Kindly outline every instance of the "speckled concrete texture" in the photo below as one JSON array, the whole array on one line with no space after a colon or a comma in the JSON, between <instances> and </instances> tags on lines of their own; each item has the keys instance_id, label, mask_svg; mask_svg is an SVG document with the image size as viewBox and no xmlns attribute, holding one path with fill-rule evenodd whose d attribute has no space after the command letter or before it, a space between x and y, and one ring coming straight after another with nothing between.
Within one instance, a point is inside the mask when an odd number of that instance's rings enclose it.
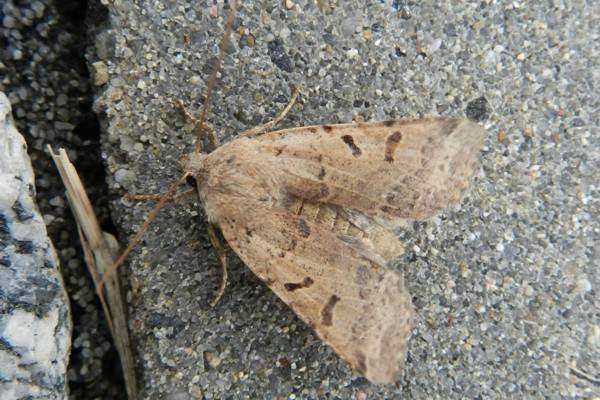
<instances>
[{"instance_id":1,"label":"speckled concrete texture","mask_svg":"<svg viewBox=\"0 0 600 400\"><path fill-rule=\"evenodd\" d=\"M404 273L418 314L406 368L395 385L374 386L356 374L315 338L311 331L239 262L232 261L230 284L221 302L214 309L207 306L219 286L220 272L203 227L202 210L196 205L170 205L157 219L131 261L131 324L141 363L144 391L148 397L332 397L409 396L413 398L481 397L485 398L590 396L597 394L600 329L598 322L596 248L598 229L598 93L597 48L592 44L599 33L591 3L545 5L510 3L424 4L401 7L395 2L345 2L335 5L300 1L292 3L255 2L240 6L208 116L223 140L275 116L288 101L291 84L302 86L302 102L289 115L282 127L350 121L356 114L371 119L442 115L460 117L472 111L489 130L480 171L461 205L428 222L420 222L401 232L409 250L395 267ZM110 81L94 106L106 115L107 129L105 147L113 188L118 192L160 192L179 174L176 161L181 153L192 150L192 135L172 102L179 98L195 112L201 106L228 8L221 3L146 2L142 5L124 1L108 6L111 28L97 39L98 54L104 53ZM126 206L115 201L119 225L132 235L152 207L148 204Z\"/></svg>"},{"instance_id":2,"label":"speckled concrete texture","mask_svg":"<svg viewBox=\"0 0 600 400\"><path fill-rule=\"evenodd\" d=\"M598 93L597 6L587 3L423 3L405 6L396 2L347 1L340 3L298 1L291 3L254 2L240 6L207 118L225 140L276 115L288 101L293 83L302 86L302 100L283 122L281 127L346 122L358 114L368 120L422 116L476 117L490 130L472 189L460 205L427 222L418 222L401 232L409 252L394 266L404 274L417 311L417 323L410 347L407 366L395 385L374 386L353 372L311 333L298 318L237 260L231 262L229 288L215 309L208 306L219 285L220 271L203 226L202 212L198 205L169 205L153 224L131 262L131 324L141 363L144 391L148 397L340 397L483 398L530 397L549 398L597 395L599 349L597 248L598 224ZM229 7L221 3L153 2L136 3L124 1L108 5L111 29L98 36L98 55L104 52L110 78L94 107L107 116L105 147L112 188L117 192L162 192L179 173L176 162L180 154L192 151L193 135L172 101L180 98L193 112L200 109ZM129 236L135 232L153 205L147 204L126 205L114 202L118 223Z\"/></svg>"},{"instance_id":3,"label":"speckled concrete texture","mask_svg":"<svg viewBox=\"0 0 600 400\"><path fill-rule=\"evenodd\" d=\"M416 223L398 233L409 250L393 267L403 273L418 315L406 367L394 386L373 386L354 372L314 336L311 331L242 264L232 256L229 287L217 307L208 307L220 283L220 267L206 235L201 207L193 204L167 206L153 224L129 264L131 321L145 397L182 398L592 398L600 396L600 345L598 253L600 146L598 135L600 6L593 2L440 2L362 1L327 2L321 1L253 2L240 6L207 117L224 141L277 115L287 102L294 84L302 86L302 99L279 127L348 122L357 114L368 120L425 116L472 117L487 127L489 135L481 155L482 165L467 196L458 206L429 221ZM179 98L195 113L201 108L229 6L221 2L152 1L105 1L106 9L91 19L88 61L95 64L99 84L95 106L104 128L103 144L115 222L124 241L135 233L153 205L124 203L120 199L126 192L161 193L180 173L176 163L182 153L193 151L193 131L172 103ZM33 101L21 91L7 91L19 119L45 117L34 111L60 93L49 81ZM22 59L29 53L11 47L5 54ZM13 32L15 19L2 22L7 31ZM38 127L34 144L44 142ZM70 93L83 87L75 80ZM61 252L74 252L72 243Z\"/></svg>"}]
</instances>

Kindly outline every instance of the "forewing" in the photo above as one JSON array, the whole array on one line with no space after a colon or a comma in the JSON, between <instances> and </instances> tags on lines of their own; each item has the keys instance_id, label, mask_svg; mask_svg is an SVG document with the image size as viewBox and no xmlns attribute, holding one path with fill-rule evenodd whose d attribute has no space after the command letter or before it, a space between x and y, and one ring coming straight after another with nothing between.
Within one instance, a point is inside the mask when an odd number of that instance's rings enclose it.
<instances>
[{"instance_id":1,"label":"forewing","mask_svg":"<svg viewBox=\"0 0 600 400\"><path fill-rule=\"evenodd\" d=\"M382 122L304 127L268 133L255 139L262 148L263 154L275 154L288 171L287 187L292 195L312 201L350 208L377 219L383 226L397 225L403 219L425 219L458 200L467 187L476 165L486 131L476 123L465 120L435 119L418 120L398 120Z\"/></svg>"},{"instance_id":2,"label":"forewing","mask_svg":"<svg viewBox=\"0 0 600 400\"><path fill-rule=\"evenodd\" d=\"M286 210L273 210L254 216L245 215L241 224L233 217L222 220L219 227L232 248L252 271L260 278L343 359L373 383L389 383L395 378L404 359L411 328L412 312L410 297L404 286L400 275L364 256L342 237L326 228Z\"/></svg>"}]
</instances>

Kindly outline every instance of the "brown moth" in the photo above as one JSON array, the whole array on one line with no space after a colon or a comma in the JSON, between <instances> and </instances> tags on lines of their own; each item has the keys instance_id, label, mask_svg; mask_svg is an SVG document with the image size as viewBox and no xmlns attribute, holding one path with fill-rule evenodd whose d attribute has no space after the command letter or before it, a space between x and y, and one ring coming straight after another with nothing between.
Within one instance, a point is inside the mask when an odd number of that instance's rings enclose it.
<instances>
[{"instance_id":1,"label":"brown moth","mask_svg":"<svg viewBox=\"0 0 600 400\"><path fill-rule=\"evenodd\" d=\"M309 126L264 133L292 107L293 99L285 111L272 122L256 128L208 153L200 152L198 139L195 152L183 158L184 175L168 191L109 273L120 264L140 237L142 232L176 186L190 175L197 181L196 190L210 224L219 228L233 252L341 357L373 383L390 383L396 378L404 359L412 327L413 312L410 297L399 274L386 266L389 261L402 254L403 246L391 230L411 220L429 218L448 206L459 201L474 171L486 131L476 123L465 120L438 119L396 120L366 123L359 119L351 124ZM227 33L221 43L219 56L206 93L209 97L227 38ZM197 121L179 105L202 132L207 100ZM223 250L210 227L209 236L221 251L221 263L226 264ZM209 130L209 140L216 146L216 135ZM231 29L233 11L228 20L227 32Z\"/></svg>"},{"instance_id":2,"label":"brown moth","mask_svg":"<svg viewBox=\"0 0 600 400\"><path fill-rule=\"evenodd\" d=\"M460 199L474 170L485 134L484 128L473 122L447 119L421 119L302 127L271 132L254 138L242 137L221 146L210 154L194 153L188 156L185 170L196 179L198 194L210 223L217 225L233 250L256 275L264 282L342 358L373 383L388 383L394 380L404 359L412 325L412 305L401 276L386 266L387 262L402 253L402 245L390 230L408 220L427 218Z\"/></svg>"}]
</instances>

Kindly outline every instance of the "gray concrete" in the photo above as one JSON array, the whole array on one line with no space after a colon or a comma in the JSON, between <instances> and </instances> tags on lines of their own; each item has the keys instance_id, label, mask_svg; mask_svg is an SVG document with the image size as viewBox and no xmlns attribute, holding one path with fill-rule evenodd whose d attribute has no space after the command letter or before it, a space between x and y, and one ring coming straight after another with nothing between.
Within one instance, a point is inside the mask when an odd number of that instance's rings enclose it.
<instances>
[{"instance_id":1,"label":"gray concrete","mask_svg":"<svg viewBox=\"0 0 600 400\"><path fill-rule=\"evenodd\" d=\"M600 396L599 380L598 263L599 146L598 133L598 6L590 2L558 3L514 2L458 4L427 2L397 11L389 2L342 1L334 9L299 0L289 11L282 3L245 4L240 10L207 117L225 140L276 115L288 100L292 83L303 87L303 104L290 113L281 127L350 121L356 113L368 120L428 116L479 117L490 133L481 155L482 167L461 205L426 223L417 223L400 233L409 251L396 265L413 296L417 318L406 367L395 386L375 387L349 369L239 261L230 262L230 287L215 309L208 307L220 282L219 264L209 245L199 206L193 204L168 206L153 224L131 262L131 324L138 352L145 396L169 398L348 397L473 398L555 398ZM180 154L192 151L193 135L171 102L181 98L193 111L199 110L224 24L223 5L190 5L185 2L146 1L142 4L121 1L108 7L106 24L89 28L97 33L90 61L103 60L108 72L108 83L100 88L95 108L104 117L104 145L110 187L117 198L126 192L161 193L180 173L176 165ZM126 205L116 199L112 204L116 224L131 237L151 208L151 204Z\"/></svg>"},{"instance_id":2,"label":"gray concrete","mask_svg":"<svg viewBox=\"0 0 600 400\"><path fill-rule=\"evenodd\" d=\"M591 6L580 3L551 6L519 3L423 4L404 10L404 18L387 2L344 2L333 8L299 0L291 9L265 2L241 6L207 118L225 140L276 115L288 100L292 83L303 87L302 109L295 108L281 126L345 122L360 114L367 120L438 115L464 117L470 102L484 96L491 111L482 122L490 130L474 186L460 206L426 223L418 223L401 233L409 250L395 267L405 275L418 315L406 369L395 385L375 387L357 375L324 346L298 318L238 261L231 262L231 281L223 300L212 310L208 305L218 287L221 271L208 243L198 205L169 206L155 221L131 263L132 323L143 369L144 391L149 396L263 397L294 396L368 397L376 393L390 396L491 398L522 397L555 398L597 394L599 349L597 248L598 222L598 52L592 41L599 34ZM226 16L223 6L155 1L109 8L112 30L97 39L111 78L95 107L107 115L106 152L112 187L119 192L160 193L179 173L176 162L180 154L192 150L193 138L172 102L179 98L194 111L200 107ZM153 206L139 203L132 207L114 203L119 225L132 235Z\"/></svg>"}]
</instances>

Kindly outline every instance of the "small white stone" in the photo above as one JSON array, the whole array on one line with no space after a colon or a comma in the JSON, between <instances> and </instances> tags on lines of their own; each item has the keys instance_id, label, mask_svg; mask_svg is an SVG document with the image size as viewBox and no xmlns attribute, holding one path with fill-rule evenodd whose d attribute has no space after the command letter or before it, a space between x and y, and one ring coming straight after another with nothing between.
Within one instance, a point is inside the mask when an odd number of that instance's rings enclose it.
<instances>
[{"instance_id":1,"label":"small white stone","mask_svg":"<svg viewBox=\"0 0 600 400\"><path fill-rule=\"evenodd\" d=\"M114 177L116 182L120 184L122 184L130 182L134 180L135 179L135 175L132 171L125 169L120 169L115 172Z\"/></svg>"},{"instance_id":2,"label":"small white stone","mask_svg":"<svg viewBox=\"0 0 600 400\"><path fill-rule=\"evenodd\" d=\"M592 290L592 286L591 282L587 279L585 278L581 278L583 279L579 279L576 283L575 291L580 294L583 295L586 293L590 292Z\"/></svg>"}]
</instances>

